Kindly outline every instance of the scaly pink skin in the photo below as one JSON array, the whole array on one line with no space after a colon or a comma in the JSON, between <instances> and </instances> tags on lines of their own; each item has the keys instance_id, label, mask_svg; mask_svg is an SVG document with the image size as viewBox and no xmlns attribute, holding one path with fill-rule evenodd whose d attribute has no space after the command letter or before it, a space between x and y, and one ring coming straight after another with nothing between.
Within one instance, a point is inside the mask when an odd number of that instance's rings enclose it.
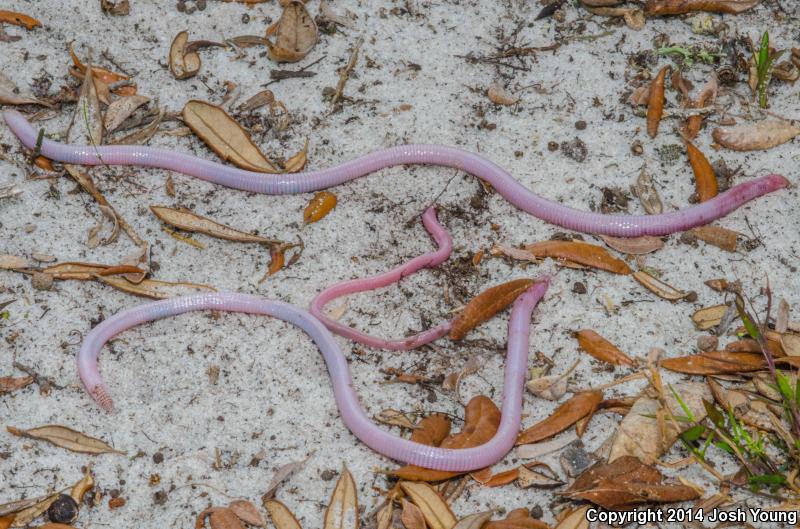
<instances>
[{"instance_id":1,"label":"scaly pink skin","mask_svg":"<svg viewBox=\"0 0 800 529\"><path fill-rule=\"evenodd\" d=\"M636 237L646 235L665 235L705 224L724 216L753 199L790 185L785 177L774 174L754 179L736 186L712 199L684 210L657 215L607 215L576 210L544 199L526 188L500 167L479 155L451 147L432 145L405 145L377 151L332 168L293 174L265 174L238 169L189 155L146 146L96 146L62 144L44 138L40 153L50 159L64 163L90 165L135 165L168 169L241 190L269 194L293 194L324 189L352 180L384 168L407 164L428 164L450 167L465 171L488 182L501 196L520 209L550 223L580 232L623 237ZM27 148L35 149L38 133L18 111L6 110L3 115L9 127Z\"/></svg>"},{"instance_id":2,"label":"scaly pink skin","mask_svg":"<svg viewBox=\"0 0 800 529\"><path fill-rule=\"evenodd\" d=\"M80 376L87 390L101 406L110 411L114 406L108 390L97 369L97 357L105 343L120 332L142 323L190 311L205 310L226 311L268 315L298 326L308 334L319 348L327 365L336 401L343 420L352 433L373 450L393 459L433 469L463 472L487 467L502 459L513 446L519 431L524 382L526 378L531 314L535 306L547 290L549 279L545 278L540 282L536 283L516 300L512 310L508 333L508 349L505 368L501 423L494 437L483 445L465 449L446 449L424 445L395 436L377 427L365 413L355 392L347 361L333 336L323 324L308 312L289 304L248 295L232 293L210 293L153 302L120 312L99 324L85 338L77 358Z\"/></svg>"},{"instance_id":3,"label":"scaly pink skin","mask_svg":"<svg viewBox=\"0 0 800 529\"><path fill-rule=\"evenodd\" d=\"M452 241L448 233L438 222L434 207L429 207L422 216L423 224L439 247L436 251L419 256L387 272L375 276L342 282L325 289L312 300L310 308L311 314L321 321L327 328L337 334L368 346L392 350L410 350L431 342L447 334L452 326L451 320L416 335L399 340L388 340L368 335L331 319L325 314L324 307L333 300L346 295L381 288L399 281L423 268L431 268L437 266L449 258L452 251Z\"/></svg>"}]
</instances>

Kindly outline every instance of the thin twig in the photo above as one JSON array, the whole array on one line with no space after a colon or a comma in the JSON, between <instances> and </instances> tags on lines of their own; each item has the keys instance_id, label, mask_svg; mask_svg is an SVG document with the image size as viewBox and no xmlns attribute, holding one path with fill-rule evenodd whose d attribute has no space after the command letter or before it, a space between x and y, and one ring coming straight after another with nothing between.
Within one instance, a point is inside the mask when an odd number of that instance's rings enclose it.
<instances>
[{"instance_id":1,"label":"thin twig","mask_svg":"<svg viewBox=\"0 0 800 529\"><path fill-rule=\"evenodd\" d=\"M340 74L339 80L337 84L336 90L331 100L331 109L329 114L333 114L341 109L341 107L338 103L342 97L345 86L349 77L357 62L360 48L363 42L364 38L360 37L356 43L350 58L347 64Z\"/></svg>"}]
</instances>

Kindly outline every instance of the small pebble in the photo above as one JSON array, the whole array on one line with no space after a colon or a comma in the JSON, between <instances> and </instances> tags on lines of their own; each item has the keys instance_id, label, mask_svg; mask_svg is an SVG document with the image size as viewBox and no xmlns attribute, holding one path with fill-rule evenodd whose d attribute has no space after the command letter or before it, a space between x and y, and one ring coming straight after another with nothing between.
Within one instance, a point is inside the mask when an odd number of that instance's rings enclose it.
<instances>
[{"instance_id":1,"label":"small pebble","mask_svg":"<svg viewBox=\"0 0 800 529\"><path fill-rule=\"evenodd\" d=\"M250 15L246 13L243 13L241 18L241 22L244 24L248 24L250 21Z\"/></svg>"},{"instance_id":2,"label":"small pebble","mask_svg":"<svg viewBox=\"0 0 800 529\"><path fill-rule=\"evenodd\" d=\"M153 462L157 464L159 464L163 462L164 461L164 457L163 453L159 452L156 452L152 457Z\"/></svg>"},{"instance_id":3,"label":"small pebble","mask_svg":"<svg viewBox=\"0 0 800 529\"><path fill-rule=\"evenodd\" d=\"M162 490L158 490L160 491L155 492L153 496L153 500L156 505L163 505L167 502L168 498L168 496L166 492Z\"/></svg>"},{"instance_id":4,"label":"small pebble","mask_svg":"<svg viewBox=\"0 0 800 529\"><path fill-rule=\"evenodd\" d=\"M563 450L559 457L559 463L569 477L575 477L582 473L587 468L591 465L592 461L588 453L578 444L572 443Z\"/></svg>"},{"instance_id":5,"label":"small pebble","mask_svg":"<svg viewBox=\"0 0 800 529\"><path fill-rule=\"evenodd\" d=\"M641 156L642 155L644 150L643 147L642 143L640 140L636 140L631 146L631 150L633 154L637 156Z\"/></svg>"},{"instance_id":6,"label":"small pebble","mask_svg":"<svg viewBox=\"0 0 800 529\"><path fill-rule=\"evenodd\" d=\"M697 347L702 351L713 351L717 349L718 345L718 337L711 335L704 335L697 338Z\"/></svg>"},{"instance_id":7,"label":"small pebble","mask_svg":"<svg viewBox=\"0 0 800 529\"><path fill-rule=\"evenodd\" d=\"M580 120L575 123L575 128L578 130L584 130L587 128L587 124L585 121L581 120Z\"/></svg>"},{"instance_id":8,"label":"small pebble","mask_svg":"<svg viewBox=\"0 0 800 529\"><path fill-rule=\"evenodd\" d=\"M585 284L581 282L575 282L572 288L572 292L578 294L586 294L587 292L587 288Z\"/></svg>"},{"instance_id":9,"label":"small pebble","mask_svg":"<svg viewBox=\"0 0 800 529\"><path fill-rule=\"evenodd\" d=\"M552 152L558 150L559 146L559 144L555 141L552 141L548 142L548 150Z\"/></svg>"},{"instance_id":10,"label":"small pebble","mask_svg":"<svg viewBox=\"0 0 800 529\"><path fill-rule=\"evenodd\" d=\"M326 481L330 481L336 477L337 473L336 471L326 469L322 472L320 476L322 480Z\"/></svg>"},{"instance_id":11,"label":"small pebble","mask_svg":"<svg viewBox=\"0 0 800 529\"><path fill-rule=\"evenodd\" d=\"M62 493L50 506L47 511L48 517L51 522L70 525L77 517L78 513L78 506L74 499L70 496Z\"/></svg>"}]
</instances>

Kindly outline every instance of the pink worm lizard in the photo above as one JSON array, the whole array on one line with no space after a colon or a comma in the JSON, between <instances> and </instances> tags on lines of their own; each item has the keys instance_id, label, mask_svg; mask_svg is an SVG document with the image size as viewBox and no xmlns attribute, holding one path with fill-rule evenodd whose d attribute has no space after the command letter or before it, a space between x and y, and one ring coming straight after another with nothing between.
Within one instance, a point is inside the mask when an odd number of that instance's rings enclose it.
<instances>
[{"instance_id":1,"label":"pink worm lizard","mask_svg":"<svg viewBox=\"0 0 800 529\"><path fill-rule=\"evenodd\" d=\"M267 174L243 170L165 149L137 145L97 146L64 144L43 138L39 150L45 157L64 163L88 165L135 165L168 169L237 189L266 194L294 194L328 188L388 167L407 164L426 164L450 167L465 171L484 180L514 206L547 222L580 232L623 237L636 237L644 235L665 235L708 223L726 215L752 199L788 186L789 182L784 176L772 174L741 183L707 201L684 210L656 215L608 215L576 210L545 199L527 189L502 168L477 154L451 147L436 145L403 145L377 151L331 168L292 174ZM38 133L18 111L6 110L3 115L9 127L27 148L34 149L37 145Z\"/></svg>"},{"instance_id":2,"label":"pink worm lizard","mask_svg":"<svg viewBox=\"0 0 800 529\"><path fill-rule=\"evenodd\" d=\"M343 420L352 433L369 447L390 458L428 468L451 471L468 471L487 467L499 460L513 447L519 431L524 383L526 377L531 314L534 308L547 290L549 280L546 278L532 286L515 301L508 328L508 349L505 367L501 422L495 436L486 443L476 447L464 449L450 449L428 446L395 436L377 427L366 414L355 391L347 361L330 331L316 318L307 312L290 304L249 295L233 293L210 293L169 299L146 304L123 311L103 321L86 336L78 355L79 374L87 390L102 407L109 411L113 409L113 403L106 385L100 376L97 366L97 357L105 343L120 332L142 323L186 312L201 310L229 311L272 316L297 326L309 335L321 351L333 384L334 395Z\"/></svg>"}]
</instances>

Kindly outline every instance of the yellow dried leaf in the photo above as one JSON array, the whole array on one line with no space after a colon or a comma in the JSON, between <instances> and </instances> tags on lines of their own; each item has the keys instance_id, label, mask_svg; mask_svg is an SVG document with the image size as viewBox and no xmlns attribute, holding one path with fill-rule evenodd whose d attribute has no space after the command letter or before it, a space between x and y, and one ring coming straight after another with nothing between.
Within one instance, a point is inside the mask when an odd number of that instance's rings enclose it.
<instances>
[{"instance_id":1,"label":"yellow dried leaf","mask_svg":"<svg viewBox=\"0 0 800 529\"><path fill-rule=\"evenodd\" d=\"M11 426L7 426L7 431L14 435L39 440L47 441L59 447L67 449L74 452L92 454L102 454L106 453L125 454L125 452L119 451L113 448L101 440L91 437L67 427L59 425L47 425L41 427L25 430L16 428Z\"/></svg>"},{"instance_id":2,"label":"yellow dried leaf","mask_svg":"<svg viewBox=\"0 0 800 529\"><path fill-rule=\"evenodd\" d=\"M721 304L716 306L707 307L697 310L691 317L696 327L700 330L707 330L719 325L723 317L728 309L728 305Z\"/></svg>"},{"instance_id":3,"label":"yellow dried leaf","mask_svg":"<svg viewBox=\"0 0 800 529\"><path fill-rule=\"evenodd\" d=\"M766 150L787 142L800 134L800 129L787 121L779 120L767 120L756 123L714 129L712 134L714 141L726 148L739 151Z\"/></svg>"},{"instance_id":4,"label":"yellow dried leaf","mask_svg":"<svg viewBox=\"0 0 800 529\"><path fill-rule=\"evenodd\" d=\"M187 126L221 158L247 170L268 173L279 173L278 169L266 158L252 141L248 133L231 117L221 107L197 100L191 100L183 107L182 116Z\"/></svg>"},{"instance_id":5,"label":"yellow dried leaf","mask_svg":"<svg viewBox=\"0 0 800 529\"><path fill-rule=\"evenodd\" d=\"M173 227L186 231L200 233L222 239L238 242L268 244L273 244L281 242L275 240L248 233L216 222L206 217L201 216L185 208L175 209L163 206L150 206L151 211L160 219Z\"/></svg>"},{"instance_id":6,"label":"yellow dried leaf","mask_svg":"<svg viewBox=\"0 0 800 529\"><path fill-rule=\"evenodd\" d=\"M456 525L457 520L444 499L434 488L427 483L423 482L404 482L400 483L401 488L406 494L421 511L424 518L427 524L430 529L451 529Z\"/></svg>"},{"instance_id":7,"label":"yellow dried leaf","mask_svg":"<svg viewBox=\"0 0 800 529\"><path fill-rule=\"evenodd\" d=\"M323 529L358 529L359 525L359 520L357 490L355 483L351 474L347 467L343 466L342 471L331 497L325 514Z\"/></svg>"},{"instance_id":8,"label":"yellow dried leaf","mask_svg":"<svg viewBox=\"0 0 800 529\"><path fill-rule=\"evenodd\" d=\"M95 276L96 279L118 290L135 295L155 299L164 299L173 297L190 295L216 291L216 289L206 285L183 282L170 282L148 279L143 280L137 284L133 283L122 277L109 277Z\"/></svg>"},{"instance_id":9,"label":"yellow dried leaf","mask_svg":"<svg viewBox=\"0 0 800 529\"><path fill-rule=\"evenodd\" d=\"M318 30L315 22L305 8L304 3L300 1L293 1L285 5L281 17L270 34L277 34L275 43L266 38L265 42L271 59L277 62L297 62L307 55L317 42Z\"/></svg>"},{"instance_id":10,"label":"yellow dried leaf","mask_svg":"<svg viewBox=\"0 0 800 529\"><path fill-rule=\"evenodd\" d=\"M684 298L690 293L681 291L645 272L641 271L637 271L632 276L641 284L661 298L672 301L676 301Z\"/></svg>"},{"instance_id":11,"label":"yellow dried leaf","mask_svg":"<svg viewBox=\"0 0 800 529\"><path fill-rule=\"evenodd\" d=\"M264 518L252 502L245 500L235 500L229 503L228 507L239 519L252 526L261 527L266 525Z\"/></svg>"},{"instance_id":12,"label":"yellow dried leaf","mask_svg":"<svg viewBox=\"0 0 800 529\"><path fill-rule=\"evenodd\" d=\"M295 516L283 503L277 500L272 499L264 501L264 506L269 514L271 520L276 529L302 529L302 528Z\"/></svg>"}]
</instances>

